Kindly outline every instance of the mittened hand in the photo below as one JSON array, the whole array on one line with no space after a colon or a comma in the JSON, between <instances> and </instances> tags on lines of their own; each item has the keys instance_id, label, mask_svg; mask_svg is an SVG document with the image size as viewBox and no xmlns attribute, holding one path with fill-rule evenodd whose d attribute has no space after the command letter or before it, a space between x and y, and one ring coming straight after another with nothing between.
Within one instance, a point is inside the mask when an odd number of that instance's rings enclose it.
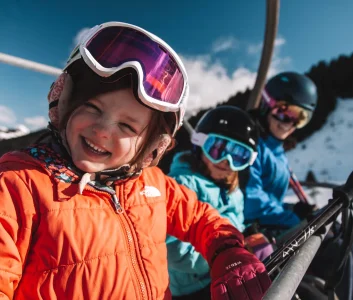
<instances>
[{"instance_id":1,"label":"mittened hand","mask_svg":"<svg viewBox=\"0 0 353 300\"><path fill-rule=\"evenodd\" d=\"M271 284L271 281L267 273L264 265L252 254L244 248L234 247L223 251L216 256L211 268L211 295L213 300L229 300L233 299L240 300L257 300L262 298Z\"/></svg>"},{"instance_id":2,"label":"mittened hand","mask_svg":"<svg viewBox=\"0 0 353 300\"><path fill-rule=\"evenodd\" d=\"M311 205L307 203L301 202L299 202L295 204L293 208L293 212L302 220L306 219L313 214L314 211L317 210L317 206L315 205Z\"/></svg>"}]
</instances>

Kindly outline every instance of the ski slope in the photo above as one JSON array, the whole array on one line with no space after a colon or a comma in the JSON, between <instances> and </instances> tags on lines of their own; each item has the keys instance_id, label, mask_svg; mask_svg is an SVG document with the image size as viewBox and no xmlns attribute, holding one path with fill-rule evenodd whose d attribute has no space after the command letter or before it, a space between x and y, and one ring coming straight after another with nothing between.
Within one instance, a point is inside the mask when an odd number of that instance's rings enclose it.
<instances>
[{"instance_id":1,"label":"ski slope","mask_svg":"<svg viewBox=\"0 0 353 300\"><path fill-rule=\"evenodd\" d=\"M353 99L343 100L339 99L335 110L329 117L326 123L322 129L314 134L295 148L287 153L290 164L295 173L300 180L304 180L310 170L313 172L318 182L326 182L330 183L343 184L353 170ZM307 191L311 202L316 204L321 207L327 203L327 199L332 196L332 190L324 188L313 188ZM296 196L290 191L285 201L288 202L297 202Z\"/></svg>"}]
</instances>

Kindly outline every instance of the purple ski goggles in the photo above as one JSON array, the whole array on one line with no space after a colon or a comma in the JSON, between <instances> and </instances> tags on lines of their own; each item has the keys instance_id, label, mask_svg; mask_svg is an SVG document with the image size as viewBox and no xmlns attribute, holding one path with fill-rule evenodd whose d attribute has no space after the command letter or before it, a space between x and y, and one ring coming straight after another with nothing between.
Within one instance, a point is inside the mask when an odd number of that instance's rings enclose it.
<instances>
[{"instance_id":1,"label":"purple ski goggles","mask_svg":"<svg viewBox=\"0 0 353 300\"><path fill-rule=\"evenodd\" d=\"M109 22L92 28L83 38L82 42L73 51L68 61L67 66L76 60L82 57L87 65L97 74L102 77L109 77L121 70L129 67L136 70L138 77L138 95L142 102L155 109L166 112L168 111L175 112L179 111L183 101L187 96L187 76L183 65L179 57L170 46L156 36L136 26L124 23L114 22Z\"/></svg>"}]
</instances>

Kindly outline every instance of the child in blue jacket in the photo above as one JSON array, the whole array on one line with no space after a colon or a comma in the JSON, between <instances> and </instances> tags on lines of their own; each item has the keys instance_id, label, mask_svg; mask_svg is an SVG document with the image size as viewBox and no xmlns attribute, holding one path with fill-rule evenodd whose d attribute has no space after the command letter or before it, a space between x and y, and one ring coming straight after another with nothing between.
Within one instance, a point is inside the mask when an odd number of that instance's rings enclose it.
<instances>
[{"instance_id":1,"label":"child in blue jacket","mask_svg":"<svg viewBox=\"0 0 353 300\"><path fill-rule=\"evenodd\" d=\"M279 228L273 234L282 233L289 229L293 229L308 217L313 212L314 206L303 202L298 202L294 206L286 205L283 201L288 189L290 180L290 170L283 145L286 139L292 135L295 130L304 127L311 119L317 104L317 90L313 81L305 75L292 72L284 72L275 76L268 81L262 93L262 99L260 108L250 113L258 123L260 130L260 136L257 148L258 155L255 161L240 177L240 185L245 195L244 208L245 223L252 223L257 222L260 226L260 230L267 228ZM330 238L328 233L311 266L309 272L325 280L331 274L335 259L339 257L342 240ZM352 278L351 255L345 269L345 275L336 289L339 299L352 299L352 292L353 282Z\"/></svg>"},{"instance_id":2,"label":"child in blue jacket","mask_svg":"<svg viewBox=\"0 0 353 300\"><path fill-rule=\"evenodd\" d=\"M264 226L269 225L291 228L300 223L301 219L306 217L308 213L302 214L306 210L309 214L311 211L309 206L303 209L304 204L299 204L292 210L282 202L288 189L290 178L290 174L288 162L283 146L284 140L290 136L296 129L304 127L310 120L317 103L317 93L315 84L307 76L292 72L284 72L270 79L262 93L262 102L260 108L252 112L261 128L257 149L258 155L253 165L248 169L249 175L246 179L241 175L241 187L245 195L245 206L244 211L246 222L251 223L255 221Z\"/></svg>"},{"instance_id":3,"label":"child in blue jacket","mask_svg":"<svg viewBox=\"0 0 353 300\"><path fill-rule=\"evenodd\" d=\"M211 205L218 210L221 215L227 218L241 231L245 230L244 219L244 195L238 187L238 171L243 170L253 163L257 155L256 150L258 138L258 131L256 125L247 113L233 106L221 106L206 113L198 123L192 136L193 150L176 154L171 165L169 174L181 184L196 192L198 199ZM170 287L174 299L210 299L209 285L210 281L208 262L195 249L192 245L181 241L172 236L167 236L168 266L170 278ZM262 259L271 253L272 247L261 234L248 238L248 248Z\"/></svg>"}]
</instances>

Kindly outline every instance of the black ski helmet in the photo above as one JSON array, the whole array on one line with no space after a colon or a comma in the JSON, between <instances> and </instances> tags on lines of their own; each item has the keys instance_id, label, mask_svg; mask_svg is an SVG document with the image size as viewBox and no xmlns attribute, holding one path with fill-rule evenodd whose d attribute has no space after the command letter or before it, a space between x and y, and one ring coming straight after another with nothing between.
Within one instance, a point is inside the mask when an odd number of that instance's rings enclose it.
<instances>
[{"instance_id":1,"label":"black ski helmet","mask_svg":"<svg viewBox=\"0 0 353 300\"><path fill-rule=\"evenodd\" d=\"M211 133L222 135L229 138L236 140L245 144L252 148L255 152L257 148L258 139L259 135L257 125L249 115L249 114L242 110L234 106L220 106L206 112L199 121L196 126L195 129L196 132L201 132L206 134Z\"/></svg>"},{"instance_id":2,"label":"black ski helmet","mask_svg":"<svg viewBox=\"0 0 353 300\"><path fill-rule=\"evenodd\" d=\"M314 111L317 103L317 91L316 86L312 80L308 77L304 75L298 73L292 72L284 72L279 74L278 74L270 79L265 86L265 90L270 97L277 101L284 101L290 104L298 106L303 108L309 111Z\"/></svg>"}]
</instances>

